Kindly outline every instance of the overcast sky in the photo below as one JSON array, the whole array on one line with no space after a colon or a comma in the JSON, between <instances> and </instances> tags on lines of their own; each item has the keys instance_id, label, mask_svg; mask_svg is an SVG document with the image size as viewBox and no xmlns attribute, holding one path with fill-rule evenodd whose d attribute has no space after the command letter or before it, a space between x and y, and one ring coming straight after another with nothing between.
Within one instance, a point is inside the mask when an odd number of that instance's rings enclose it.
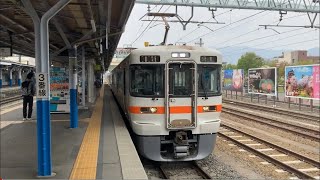
<instances>
[{"instance_id":1,"label":"overcast sky","mask_svg":"<svg viewBox=\"0 0 320 180\"><path fill-rule=\"evenodd\" d=\"M278 24L280 16L278 11L265 11L229 9L219 9L214 13L216 21L212 17L212 13L206 8L199 7L194 9L193 21L214 22L218 21L226 24L202 24L208 27L200 26L199 28L196 23L187 25L187 29L184 31L182 25L178 23L169 22L170 28L168 36L167 43L185 42L192 45L202 37L205 46L223 51L225 57L238 53L241 57L241 53L237 52L233 49L242 49L247 47L256 49L277 50L285 51L295 49L309 49L319 47L319 29L303 28L298 28L294 27L290 28L269 27L273 29L265 29L258 25L273 24ZM126 25L125 32L122 36L120 41L118 47L123 47L131 43L133 47L143 47L145 40L153 44L158 44L162 42L164 33L164 23L160 22L153 22L148 26L149 22L138 20L147 13L147 5L136 4ZM304 25L308 26L311 24L306 13L297 13L289 12L285 15L279 25ZM175 8L171 6L151 6L152 12L175 12ZM178 14L185 20L189 18L191 11L191 7L178 7ZM319 26L319 15L314 23ZM175 17L168 20L177 20ZM232 49L233 51L228 52L228 49ZM148 19L148 16L141 19ZM150 21L154 17L149 17Z\"/></svg>"}]
</instances>

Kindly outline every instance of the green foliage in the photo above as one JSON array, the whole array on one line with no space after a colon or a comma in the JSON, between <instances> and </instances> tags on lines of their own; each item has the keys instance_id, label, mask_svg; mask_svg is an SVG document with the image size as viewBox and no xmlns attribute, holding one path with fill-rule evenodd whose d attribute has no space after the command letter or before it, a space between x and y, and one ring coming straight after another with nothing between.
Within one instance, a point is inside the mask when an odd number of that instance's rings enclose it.
<instances>
[{"instance_id":1,"label":"green foliage","mask_svg":"<svg viewBox=\"0 0 320 180\"><path fill-rule=\"evenodd\" d=\"M244 72L247 76L248 70L248 69L253 68L258 68L264 65L264 59L256 55L255 53L251 52L247 52L246 54L242 55L240 59L238 61L237 68L240 69L244 69Z\"/></svg>"},{"instance_id":2,"label":"green foliage","mask_svg":"<svg viewBox=\"0 0 320 180\"><path fill-rule=\"evenodd\" d=\"M278 79L281 78L283 78L284 80L285 74L285 66L286 66L290 65L286 62L282 62L279 64L278 71Z\"/></svg>"},{"instance_id":3,"label":"green foliage","mask_svg":"<svg viewBox=\"0 0 320 180\"><path fill-rule=\"evenodd\" d=\"M295 65L309 65L314 64L313 60L300 60L297 62L293 64Z\"/></svg>"},{"instance_id":4,"label":"green foliage","mask_svg":"<svg viewBox=\"0 0 320 180\"><path fill-rule=\"evenodd\" d=\"M224 70L231 69L237 69L237 65L230 64L227 64L223 65L223 67Z\"/></svg>"}]
</instances>

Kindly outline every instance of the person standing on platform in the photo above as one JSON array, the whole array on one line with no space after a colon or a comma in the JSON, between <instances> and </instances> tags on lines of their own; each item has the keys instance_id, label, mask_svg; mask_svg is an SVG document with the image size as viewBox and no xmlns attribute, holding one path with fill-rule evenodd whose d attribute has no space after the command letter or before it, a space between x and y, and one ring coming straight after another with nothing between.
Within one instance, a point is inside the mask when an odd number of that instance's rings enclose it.
<instances>
[{"instance_id":1,"label":"person standing on platform","mask_svg":"<svg viewBox=\"0 0 320 180\"><path fill-rule=\"evenodd\" d=\"M21 86L22 90L23 102L23 120L30 120L32 115L33 105L33 97L35 94L35 83L33 79L34 75L34 73L33 72L29 72L27 76L25 81L23 82ZM27 112L27 105L28 107L28 115Z\"/></svg>"}]
</instances>

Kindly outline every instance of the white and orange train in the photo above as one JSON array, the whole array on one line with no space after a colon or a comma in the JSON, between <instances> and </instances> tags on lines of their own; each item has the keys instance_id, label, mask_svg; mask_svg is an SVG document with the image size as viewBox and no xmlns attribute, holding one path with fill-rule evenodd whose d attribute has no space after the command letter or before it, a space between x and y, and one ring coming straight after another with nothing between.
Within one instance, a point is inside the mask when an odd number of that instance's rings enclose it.
<instances>
[{"instance_id":1,"label":"white and orange train","mask_svg":"<svg viewBox=\"0 0 320 180\"><path fill-rule=\"evenodd\" d=\"M128 119L134 134L134 142L139 153L146 158L156 161L186 161L203 159L209 155L213 150L216 140L218 129L220 125L220 115L222 107L221 84L221 54L216 51L201 47L185 46L154 46L134 50L112 71L111 76L110 85L114 95Z\"/></svg>"}]
</instances>

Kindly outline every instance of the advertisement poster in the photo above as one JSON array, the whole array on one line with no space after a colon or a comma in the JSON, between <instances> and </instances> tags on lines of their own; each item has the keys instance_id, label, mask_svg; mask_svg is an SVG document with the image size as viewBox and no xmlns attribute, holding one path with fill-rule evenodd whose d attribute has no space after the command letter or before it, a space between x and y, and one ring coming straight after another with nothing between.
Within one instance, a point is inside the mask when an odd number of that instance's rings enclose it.
<instances>
[{"instance_id":1,"label":"advertisement poster","mask_svg":"<svg viewBox=\"0 0 320 180\"><path fill-rule=\"evenodd\" d=\"M286 97L294 97L310 99L320 99L320 65L306 65L304 66L286 66L285 69L285 91Z\"/></svg>"},{"instance_id":2,"label":"advertisement poster","mask_svg":"<svg viewBox=\"0 0 320 180\"><path fill-rule=\"evenodd\" d=\"M277 73L276 68L257 68L253 69L249 69L248 72L249 79L248 84L248 91L249 93L258 94L268 95L272 96L276 96L277 94L276 90L277 84Z\"/></svg>"},{"instance_id":3,"label":"advertisement poster","mask_svg":"<svg viewBox=\"0 0 320 180\"><path fill-rule=\"evenodd\" d=\"M67 68L53 67L50 70L50 89L51 93L50 98L51 96L50 103L50 112L53 113L68 113L70 112L70 108L69 81L69 75Z\"/></svg>"},{"instance_id":4,"label":"advertisement poster","mask_svg":"<svg viewBox=\"0 0 320 180\"><path fill-rule=\"evenodd\" d=\"M244 70L242 69L230 69L228 70L224 70L223 88L225 90L229 90L233 91L242 92L243 91L244 79Z\"/></svg>"}]
</instances>

